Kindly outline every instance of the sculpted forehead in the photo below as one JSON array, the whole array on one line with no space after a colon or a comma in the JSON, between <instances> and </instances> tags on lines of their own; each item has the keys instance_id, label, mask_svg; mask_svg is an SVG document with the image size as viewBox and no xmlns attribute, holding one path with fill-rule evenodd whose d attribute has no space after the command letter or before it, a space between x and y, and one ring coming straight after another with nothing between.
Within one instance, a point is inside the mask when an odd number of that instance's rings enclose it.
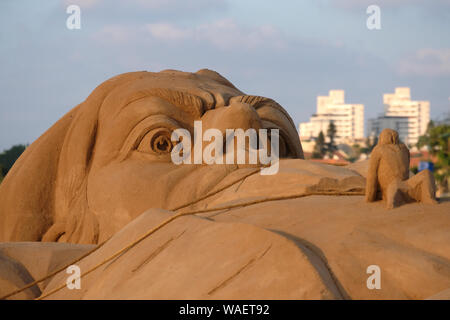
<instances>
[{"instance_id":1,"label":"sculpted forehead","mask_svg":"<svg viewBox=\"0 0 450 320\"><path fill-rule=\"evenodd\" d=\"M149 72L145 72L137 78L126 82L115 88L109 93L103 103L100 116L103 114L116 114L129 104L140 99L150 96L158 96L163 98L176 105L177 100L181 102L185 99L188 100L190 96L198 97L201 101L204 111L217 107L226 105L231 97L244 94L219 75L215 76L213 71L204 71L207 73L191 73L169 70L157 73ZM107 81L115 81L114 77Z\"/></svg>"}]
</instances>

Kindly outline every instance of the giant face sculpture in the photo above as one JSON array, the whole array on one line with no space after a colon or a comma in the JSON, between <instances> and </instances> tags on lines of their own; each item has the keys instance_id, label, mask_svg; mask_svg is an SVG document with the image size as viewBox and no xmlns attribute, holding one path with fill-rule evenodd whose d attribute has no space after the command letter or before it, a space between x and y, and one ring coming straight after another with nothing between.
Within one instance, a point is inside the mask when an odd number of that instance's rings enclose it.
<instances>
[{"instance_id":1,"label":"giant face sculpture","mask_svg":"<svg viewBox=\"0 0 450 320\"><path fill-rule=\"evenodd\" d=\"M293 122L285 110L271 99L245 95L219 74L209 70L201 70L195 73L190 73L168 70L159 73L139 72L123 74L110 79L98 86L86 100L71 111L28 148L0 187L0 241L59 241L83 243L96 243L109 237L139 214L152 207L169 209L199 197L232 173L236 174L244 166L234 165L175 165L170 158L172 143L170 136L174 129L183 128L192 132L194 120L202 120L204 126L221 130L239 128L245 129L278 128L280 133L280 158L303 158L302 148Z\"/></svg>"}]
</instances>

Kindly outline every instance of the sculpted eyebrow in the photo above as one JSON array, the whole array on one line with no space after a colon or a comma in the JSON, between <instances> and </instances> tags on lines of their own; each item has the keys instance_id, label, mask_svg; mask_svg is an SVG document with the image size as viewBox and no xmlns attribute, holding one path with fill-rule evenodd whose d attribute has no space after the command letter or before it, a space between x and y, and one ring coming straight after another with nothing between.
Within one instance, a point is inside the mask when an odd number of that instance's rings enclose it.
<instances>
[{"instance_id":1,"label":"sculpted eyebrow","mask_svg":"<svg viewBox=\"0 0 450 320\"><path fill-rule=\"evenodd\" d=\"M268 103L272 103L274 102L272 99L263 97L262 96L248 95L240 95L242 96L238 96L231 98L236 101L246 103L256 108L261 105L264 104Z\"/></svg>"},{"instance_id":2,"label":"sculpted eyebrow","mask_svg":"<svg viewBox=\"0 0 450 320\"><path fill-rule=\"evenodd\" d=\"M151 89L148 92L150 96L155 96L165 100L170 103L182 109L186 112L196 117L200 117L205 111L205 107L203 99L195 95L190 94L186 92L163 88L157 88Z\"/></svg>"},{"instance_id":3,"label":"sculpted eyebrow","mask_svg":"<svg viewBox=\"0 0 450 320\"><path fill-rule=\"evenodd\" d=\"M254 110L256 110L261 107L265 106L269 106L276 109L286 116L286 117L289 121L295 128L295 125L286 110L279 105L275 100L268 98L260 96L252 95L240 95L242 96L237 96L233 97L230 101L234 101L246 103L250 105L256 109Z\"/></svg>"},{"instance_id":4,"label":"sculpted eyebrow","mask_svg":"<svg viewBox=\"0 0 450 320\"><path fill-rule=\"evenodd\" d=\"M157 97L162 99L180 108L187 113L191 114L195 118L201 117L207 108L207 103L201 97L181 91L163 88L149 88L135 93L125 102L118 112L122 112L126 107L132 103L144 98L151 97Z\"/></svg>"}]
</instances>

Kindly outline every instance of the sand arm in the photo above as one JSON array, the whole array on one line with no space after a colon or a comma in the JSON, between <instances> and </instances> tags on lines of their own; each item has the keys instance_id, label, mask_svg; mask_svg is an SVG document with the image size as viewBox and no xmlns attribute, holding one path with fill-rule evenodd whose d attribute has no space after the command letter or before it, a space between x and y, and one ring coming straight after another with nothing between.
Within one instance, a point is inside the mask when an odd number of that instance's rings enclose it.
<instances>
[{"instance_id":1,"label":"sand arm","mask_svg":"<svg viewBox=\"0 0 450 320\"><path fill-rule=\"evenodd\" d=\"M377 173L380 160L380 156L378 150L374 149L371 156L369 164L369 167L366 180L366 201L368 202L372 202L376 200L378 182L377 184Z\"/></svg>"},{"instance_id":2,"label":"sand arm","mask_svg":"<svg viewBox=\"0 0 450 320\"><path fill-rule=\"evenodd\" d=\"M408 172L409 174L410 158L410 153L407 147L405 147L407 146L403 144L402 146L403 152L405 152L407 156L407 162Z\"/></svg>"},{"instance_id":3,"label":"sand arm","mask_svg":"<svg viewBox=\"0 0 450 320\"><path fill-rule=\"evenodd\" d=\"M409 178L410 170L409 172L410 158L410 153L408 149L405 144L401 143L400 145L400 149L402 153L402 159L405 159L405 170L403 175L403 179L405 180Z\"/></svg>"}]
</instances>

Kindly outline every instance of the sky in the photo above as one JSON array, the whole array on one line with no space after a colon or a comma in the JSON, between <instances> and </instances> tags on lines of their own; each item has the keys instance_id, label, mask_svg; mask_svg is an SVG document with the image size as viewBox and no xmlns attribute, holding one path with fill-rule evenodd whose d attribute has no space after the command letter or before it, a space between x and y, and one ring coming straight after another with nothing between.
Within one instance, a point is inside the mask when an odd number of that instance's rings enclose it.
<instances>
[{"instance_id":1,"label":"sky","mask_svg":"<svg viewBox=\"0 0 450 320\"><path fill-rule=\"evenodd\" d=\"M175 69L194 72L205 67L219 72L245 93L273 98L288 111L296 124L307 120L316 110L316 95L326 95L330 89L344 89L346 102L365 104L365 120L383 112L382 94L394 92L395 87L406 86L411 88L412 100L430 100L431 119L441 119L450 109L450 0L190 0L44 0L0 0L0 152L18 143L31 143L69 110L84 100L96 86L114 75L130 71ZM72 4L79 5L81 12L81 28L69 30L66 26L66 21L70 15L65 10ZM368 5L379 5L381 30L369 30L365 23L370 15L366 12Z\"/></svg>"}]
</instances>

